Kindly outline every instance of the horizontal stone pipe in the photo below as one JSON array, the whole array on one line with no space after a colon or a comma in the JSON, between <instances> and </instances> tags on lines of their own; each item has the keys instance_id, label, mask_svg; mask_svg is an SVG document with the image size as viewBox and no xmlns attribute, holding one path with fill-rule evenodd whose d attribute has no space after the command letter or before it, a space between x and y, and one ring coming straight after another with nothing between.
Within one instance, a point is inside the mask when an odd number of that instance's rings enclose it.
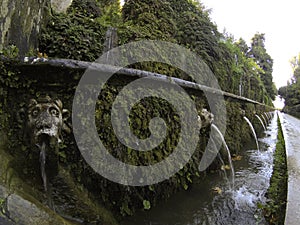
<instances>
[{"instance_id":1,"label":"horizontal stone pipe","mask_svg":"<svg viewBox=\"0 0 300 225\"><path fill-rule=\"evenodd\" d=\"M127 68L120 68L117 73L122 75L134 77L144 77L161 80L170 80L184 88L188 88L217 95L222 95L226 98L230 98L230 99L243 101L245 102L263 106L270 108L271 111L273 108L262 103L255 101L251 99L240 96L227 92L196 83L178 78L171 77L161 74L142 70ZM91 62L82 61L69 59L50 59L29 57L25 57L24 60L19 63L19 66L48 65L55 67L59 67L75 69L82 70L88 69L96 70L102 72L112 72L116 71L117 67L110 65Z\"/></svg>"}]
</instances>

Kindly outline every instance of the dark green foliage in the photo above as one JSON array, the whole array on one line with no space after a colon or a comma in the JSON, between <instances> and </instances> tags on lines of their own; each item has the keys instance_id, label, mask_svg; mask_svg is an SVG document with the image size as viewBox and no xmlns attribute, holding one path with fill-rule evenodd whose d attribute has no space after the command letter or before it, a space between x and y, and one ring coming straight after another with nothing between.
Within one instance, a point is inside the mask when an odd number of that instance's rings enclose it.
<instances>
[{"instance_id":1,"label":"dark green foliage","mask_svg":"<svg viewBox=\"0 0 300 225\"><path fill-rule=\"evenodd\" d=\"M274 155L274 166L269 188L267 194L269 201L267 205L263 206L265 217L270 224L275 225L279 225L284 224L286 207L287 191L287 182L288 178L287 169L287 163L285 147L285 143L279 118L278 119L278 132L276 148Z\"/></svg>"},{"instance_id":2,"label":"dark green foliage","mask_svg":"<svg viewBox=\"0 0 300 225\"><path fill-rule=\"evenodd\" d=\"M123 21L126 26L124 32L122 36L122 43L126 43L143 39L157 40L156 39L168 41L173 41L176 33L176 25L173 19L174 13L169 2L165 0L128 0L123 7L122 11Z\"/></svg>"},{"instance_id":3,"label":"dark green foliage","mask_svg":"<svg viewBox=\"0 0 300 225\"><path fill-rule=\"evenodd\" d=\"M267 93L270 98L274 100L277 93L276 88L272 80L273 64L273 60L270 56L266 51L264 44L265 40L265 38L264 34L261 34L257 33L257 35L256 33L252 39L251 48L251 49L248 54L250 57L254 59L256 63L260 66L264 73L260 73L261 80L262 80L266 89Z\"/></svg>"},{"instance_id":4,"label":"dark green foliage","mask_svg":"<svg viewBox=\"0 0 300 225\"><path fill-rule=\"evenodd\" d=\"M101 14L101 5L95 1L91 0L82 0L80 1L76 0L72 2L72 4L71 8L69 8L67 13L71 13L83 16L83 17L94 18L94 19L100 16Z\"/></svg>"},{"instance_id":5,"label":"dark green foliage","mask_svg":"<svg viewBox=\"0 0 300 225\"><path fill-rule=\"evenodd\" d=\"M214 63L221 59L222 55L222 49L219 45L218 41L219 42L221 35L217 30L217 27L210 20L208 13L203 6L193 1L176 1L170 0L172 7L174 11L174 19L177 23L177 27L178 31L176 37L177 42L182 45L183 45L196 52L205 62L209 64L212 69Z\"/></svg>"},{"instance_id":6,"label":"dark green foliage","mask_svg":"<svg viewBox=\"0 0 300 225\"><path fill-rule=\"evenodd\" d=\"M246 41L241 38L236 42L236 44L239 48L241 52L245 55L247 55L249 50L249 48L246 42Z\"/></svg>"},{"instance_id":7,"label":"dark green foliage","mask_svg":"<svg viewBox=\"0 0 300 225\"><path fill-rule=\"evenodd\" d=\"M52 13L52 14L46 26L44 27L40 36L40 42L39 51L45 53L50 57L67 58L88 61L93 61L99 57L102 53L104 39L106 28L95 20L100 16L100 9L95 2L86 0L84 1L75 0L66 14L60 14Z\"/></svg>"}]
</instances>

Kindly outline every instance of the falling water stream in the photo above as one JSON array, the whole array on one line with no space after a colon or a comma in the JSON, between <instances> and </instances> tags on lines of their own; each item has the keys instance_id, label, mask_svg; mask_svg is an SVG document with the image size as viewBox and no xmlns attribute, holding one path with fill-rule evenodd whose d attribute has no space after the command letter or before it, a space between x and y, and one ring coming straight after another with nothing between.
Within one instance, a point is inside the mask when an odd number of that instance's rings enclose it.
<instances>
[{"instance_id":1,"label":"falling water stream","mask_svg":"<svg viewBox=\"0 0 300 225\"><path fill-rule=\"evenodd\" d=\"M254 115L257 117L264 129L265 131L266 129L266 128L261 118L257 115Z\"/></svg>"},{"instance_id":2,"label":"falling water stream","mask_svg":"<svg viewBox=\"0 0 300 225\"><path fill-rule=\"evenodd\" d=\"M231 154L226 142L224 138L224 137L221 132L215 124L213 124L210 126L218 132L216 133L218 133L225 148L227 153L229 165L231 170L231 183L230 185L232 189L234 189L235 181L235 177L234 166L233 166Z\"/></svg>"},{"instance_id":3,"label":"falling water stream","mask_svg":"<svg viewBox=\"0 0 300 225\"><path fill-rule=\"evenodd\" d=\"M254 128L252 124L248 118L244 116L243 118L245 119L251 129L256 142L257 148L257 150L259 150L259 146L257 136Z\"/></svg>"},{"instance_id":4,"label":"falling water stream","mask_svg":"<svg viewBox=\"0 0 300 225\"><path fill-rule=\"evenodd\" d=\"M266 127L268 123L267 122L266 118L265 118L264 114L261 114L261 118L263 119L265 127Z\"/></svg>"},{"instance_id":5,"label":"falling water stream","mask_svg":"<svg viewBox=\"0 0 300 225\"><path fill-rule=\"evenodd\" d=\"M270 120L270 114L266 112L264 113L268 121Z\"/></svg>"},{"instance_id":6,"label":"falling water stream","mask_svg":"<svg viewBox=\"0 0 300 225\"><path fill-rule=\"evenodd\" d=\"M46 163L46 146L45 142L42 142L42 146L38 145L40 149L40 163L41 175L43 182L43 184L45 192L47 192L47 179L45 167Z\"/></svg>"},{"instance_id":7,"label":"falling water stream","mask_svg":"<svg viewBox=\"0 0 300 225\"><path fill-rule=\"evenodd\" d=\"M45 192L48 206L55 211L54 204L51 195L51 191L48 185L47 175L46 170L46 155L47 145L44 140L43 142L42 140L42 144L39 144L37 145L40 150L40 157L39 159L40 163L41 177L43 182L44 192Z\"/></svg>"},{"instance_id":8,"label":"falling water stream","mask_svg":"<svg viewBox=\"0 0 300 225\"><path fill-rule=\"evenodd\" d=\"M217 173L211 174L199 183L195 184L186 191L179 192L166 201L161 203L147 211L139 212L134 216L122 221L121 225L216 225L240 225L267 224L257 206L258 202L265 203L266 200L265 195L268 188L273 166L273 154L275 149L277 136L277 119L275 115L265 133L264 137L259 139L260 151L253 148L255 146L254 142L248 146L240 153L241 159L233 162L235 169L235 188L230 190L222 174ZM222 191L217 193L213 191L217 187Z\"/></svg>"}]
</instances>

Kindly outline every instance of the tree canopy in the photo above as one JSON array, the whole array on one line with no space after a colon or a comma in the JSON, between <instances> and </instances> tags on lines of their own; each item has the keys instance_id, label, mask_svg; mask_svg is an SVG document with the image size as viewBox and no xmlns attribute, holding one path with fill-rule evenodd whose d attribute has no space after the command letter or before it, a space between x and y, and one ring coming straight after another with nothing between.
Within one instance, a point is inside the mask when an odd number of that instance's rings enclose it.
<instances>
[{"instance_id":1,"label":"tree canopy","mask_svg":"<svg viewBox=\"0 0 300 225\"><path fill-rule=\"evenodd\" d=\"M263 71L260 73L260 77L263 82L266 89L268 95L271 99L275 100L276 92L276 88L272 80L273 64L273 60L269 54L267 52L265 46L265 34L260 33L256 33L252 39L251 46L251 48L248 54L251 58L253 58Z\"/></svg>"},{"instance_id":2,"label":"tree canopy","mask_svg":"<svg viewBox=\"0 0 300 225\"><path fill-rule=\"evenodd\" d=\"M293 75L290 81L286 86L282 87L279 88L278 93L281 97L285 99L285 104L284 111L285 111L293 115L300 117L300 110L299 105L300 107L300 60L300 52L298 56L294 56L290 61L291 66L293 70Z\"/></svg>"}]
</instances>

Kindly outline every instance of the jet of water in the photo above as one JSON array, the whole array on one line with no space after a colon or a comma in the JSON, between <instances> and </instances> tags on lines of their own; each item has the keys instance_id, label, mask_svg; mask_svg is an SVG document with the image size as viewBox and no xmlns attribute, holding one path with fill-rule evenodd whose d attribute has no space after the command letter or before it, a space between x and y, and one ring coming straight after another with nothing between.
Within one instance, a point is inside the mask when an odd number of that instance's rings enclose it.
<instances>
[{"instance_id":1,"label":"jet of water","mask_svg":"<svg viewBox=\"0 0 300 225\"><path fill-rule=\"evenodd\" d=\"M264 129L265 131L266 129L266 128L261 118L257 115L255 115L259 120Z\"/></svg>"},{"instance_id":2,"label":"jet of water","mask_svg":"<svg viewBox=\"0 0 300 225\"><path fill-rule=\"evenodd\" d=\"M232 161L232 159L230 151L224 138L224 137L219 129L216 125L212 124L211 127L213 129L219 134L219 138L220 137L223 144L227 152L229 165L230 165L231 173L232 176L231 177L232 180L231 181L232 189L234 189L235 181L235 173Z\"/></svg>"},{"instance_id":3,"label":"jet of water","mask_svg":"<svg viewBox=\"0 0 300 225\"><path fill-rule=\"evenodd\" d=\"M264 113L268 121L269 122L270 122L270 118L271 120L270 115L268 112L266 112Z\"/></svg>"},{"instance_id":4,"label":"jet of water","mask_svg":"<svg viewBox=\"0 0 300 225\"><path fill-rule=\"evenodd\" d=\"M46 163L46 146L45 142L42 142L42 145L38 145L38 146L40 149L40 163L41 175L43 182L44 189L47 193L47 179L45 167Z\"/></svg>"},{"instance_id":5,"label":"jet of water","mask_svg":"<svg viewBox=\"0 0 300 225\"><path fill-rule=\"evenodd\" d=\"M261 114L261 116L265 124L265 128L268 124L268 123L264 115L265 114Z\"/></svg>"},{"instance_id":6,"label":"jet of water","mask_svg":"<svg viewBox=\"0 0 300 225\"><path fill-rule=\"evenodd\" d=\"M224 175L224 177L229 184L229 181L225 167L225 163L223 159L222 158L221 154L219 153L218 152L218 157L222 165L222 167L224 167L223 171Z\"/></svg>"},{"instance_id":7,"label":"jet of water","mask_svg":"<svg viewBox=\"0 0 300 225\"><path fill-rule=\"evenodd\" d=\"M249 119L245 116L242 118L244 118L250 127L251 129L256 142L257 148L259 151L259 146L257 136L254 128L252 124Z\"/></svg>"}]
</instances>

